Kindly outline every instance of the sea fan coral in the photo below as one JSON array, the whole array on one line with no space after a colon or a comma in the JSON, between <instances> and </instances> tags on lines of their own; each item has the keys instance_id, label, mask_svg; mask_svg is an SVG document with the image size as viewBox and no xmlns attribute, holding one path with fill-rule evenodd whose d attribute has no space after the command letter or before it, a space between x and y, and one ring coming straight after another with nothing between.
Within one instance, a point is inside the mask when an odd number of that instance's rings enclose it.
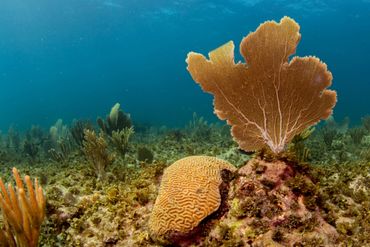
<instances>
[{"instance_id":1,"label":"sea fan coral","mask_svg":"<svg viewBox=\"0 0 370 247\"><path fill-rule=\"evenodd\" d=\"M200 84L203 90L214 95L214 104L215 112L220 119L225 120L232 126L232 134L242 150L253 151L268 146L275 154L283 151L286 145L294 136L321 119L325 119L329 117L336 102L336 92L325 89L331 85L332 77L325 64L315 57L295 57L288 62L289 56L295 53L296 47L300 40L299 25L292 19L284 16L279 23L270 20L260 25L258 29L243 39L240 45L240 52L247 63L234 63L234 45L231 41L209 53L209 61L201 54L190 52L187 57L188 69L195 81Z\"/></svg>"}]
</instances>

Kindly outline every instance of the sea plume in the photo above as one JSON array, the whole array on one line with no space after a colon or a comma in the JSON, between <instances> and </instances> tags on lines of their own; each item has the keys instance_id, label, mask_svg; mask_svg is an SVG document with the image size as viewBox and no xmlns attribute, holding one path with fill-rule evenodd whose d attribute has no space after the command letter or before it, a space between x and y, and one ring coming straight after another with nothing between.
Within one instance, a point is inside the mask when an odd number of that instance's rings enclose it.
<instances>
[{"instance_id":1,"label":"sea plume","mask_svg":"<svg viewBox=\"0 0 370 247\"><path fill-rule=\"evenodd\" d=\"M283 17L278 24L272 20L261 24L256 31L251 33L243 39L240 45L240 52L247 63L234 63L234 45L231 41L209 53L209 60L199 53L190 52L187 57L188 69L194 80L199 83L203 90L214 95L214 106L215 112L220 119L225 120L232 126L232 135L238 143L240 148L246 151L252 151L268 147L275 153L280 153L294 136L321 119L325 119L329 117L336 102L336 92L325 89L331 85L332 77L325 64L315 57L295 57L289 61L289 56L295 53L296 47L300 40L299 25L292 19L288 17Z\"/></svg>"},{"instance_id":2,"label":"sea plume","mask_svg":"<svg viewBox=\"0 0 370 247\"><path fill-rule=\"evenodd\" d=\"M10 183L6 186L0 178L0 208L2 213L2 217L4 225L3 229L0 229L0 246L19 247L34 247L38 246L40 231L41 226L45 217L46 200L44 196L42 188L39 184L37 179L35 179L33 184L30 176L24 176L24 182L21 178L17 169L13 167L13 173L16 184L14 188Z\"/></svg>"}]
</instances>

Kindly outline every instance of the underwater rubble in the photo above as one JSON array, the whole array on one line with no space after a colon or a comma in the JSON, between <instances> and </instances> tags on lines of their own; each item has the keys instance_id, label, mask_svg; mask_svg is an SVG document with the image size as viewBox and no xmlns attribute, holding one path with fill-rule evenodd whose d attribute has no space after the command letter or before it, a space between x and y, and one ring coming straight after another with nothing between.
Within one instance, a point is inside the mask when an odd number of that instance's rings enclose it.
<instances>
[{"instance_id":1,"label":"underwater rubble","mask_svg":"<svg viewBox=\"0 0 370 247\"><path fill-rule=\"evenodd\" d=\"M364 116L360 125L351 127L348 119L339 124L330 116L336 101L336 92L326 89L331 83L331 75L324 63L314 57L296 58L283 66L299 66L295 70L308 67L307 72L284 76L287 81L297 81L302 76L317 79L310 90L294 87L292 82L284 89L311 95L302 96L312 108L297 104L295 97L286 96L288 100L278 106L273 97L268 97L258 84L246 91L239 90L237 82L243 76L256 73L242 64L233 62L233 43L228 43L210 53L210 61L200 54L190 53L187 61L189 71L205 91L213 93L215 97L215 111L219 118L227 121L228 125L210 123L196 114L185 128L142 126L131 120L131 116L115 104L105 119L99 117L96 124L86 120L75 120L70 126L59 119L47 132L37 125L22 133L13 127L0 136L0 164L2 181L12 183L12 167L16 166L21 174L26 174L27 194L15 174L17 182L9 201L15 204L29 200L31 216L21 217L18 211L9 216L6 202L7 189L3 185L0 201L0 246L14 246L14 242L1 237L13 235L16 240L16 225L38 215L35 225L31 221L23 225L32 227L43 222L37 236L40 246L106 247L110 246L370 246L370 202L369 198L370 176L370 116ZM283 41L291 46L288 53L279 54L287 59L294 50L300 38L298 23L285 16L280 22L266 22L242 41L241 50L253 55L253 44L260 34L287 35ZM235 90L223 89L221 82L233 79ZM217 75L221 77L217 88L211 86L207 78L217 79ZM265 42L267 47L272 45L280 51L279 42ZM36 198L31 191L33 187L30 178L35 178ZM249 94L236 97L235 92L245 92ZM233 95L233 101L225 100L225 95ZM258 114L250 111L262 107ZM251 55L246 61L256 62ZM228 73L216 73L220 68ZM327 119L314 127L320 119ZM267 119L275 119L271 125ZM263 100L256 99L256 95L261 96Z\"/></svg>"}]
</instances>

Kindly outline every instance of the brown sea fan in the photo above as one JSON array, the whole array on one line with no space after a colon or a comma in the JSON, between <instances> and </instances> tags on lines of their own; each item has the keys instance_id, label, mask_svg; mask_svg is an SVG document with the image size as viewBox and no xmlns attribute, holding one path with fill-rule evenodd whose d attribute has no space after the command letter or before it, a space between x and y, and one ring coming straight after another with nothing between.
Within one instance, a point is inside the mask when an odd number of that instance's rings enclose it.
<instances>
[{"instance_id":1,"label":"brown sea fan","mask_svg":"<svg viewBox=\"0 0 370 247\"><path fill-rule=\"evenodd\" d=\"M283 151L286 145L297 134L322 119L328 118L331 114L336 102L336 92L325 89L331 85L332 77L325 64L315 57L295 57L289 61L289 56L294 54L300 39L299 26L294 20L288 17L283 17L278 24L272 20L261 24L255 32L251 33L243 39L240 45L240 51L246 63L234 63L234 45L231 41L209 53L209 61L201 54L190 52L187 57L188 69L195 81L200 84L203 90L214 95L214 106L215 112L220 119L225 120L232 126L232 134L242 150L253 151L268 146L275 154Z\"/></svg>"}]
</instances>

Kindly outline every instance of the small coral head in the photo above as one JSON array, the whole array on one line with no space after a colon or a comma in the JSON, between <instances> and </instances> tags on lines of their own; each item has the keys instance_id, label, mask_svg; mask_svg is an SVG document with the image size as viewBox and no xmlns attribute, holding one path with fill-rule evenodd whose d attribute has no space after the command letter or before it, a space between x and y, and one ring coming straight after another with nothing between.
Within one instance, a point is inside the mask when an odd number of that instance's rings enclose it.
<instances>
[{"instance_id":1,"label":"small coral head","mask_svg":"<svg viewBox=\"0 0 370 247\"><path fill-rule=\"evenodd\" d=\"M325 89L331 85L332 77L325 64L315 57L310 56L304 57L295 57L289 60L290 56L294 54L301 37L298 24L292 19L288 17L283 17L279 23L268 21L262 24L253 32L243 39L240 45L240 52L247 63L234 62L234 45L231 41L209 53L209 59L198 53L190 52L187 57L188 69L194 80L201 86L203 90L214 95L214 109L217 116L232 126L231 130L234 140L238 143L240 148L246 151L254 151L268 146L275 154L283 151L287 143L291 141L293 137L309 127L315 124L321 119L326 119L332 114L332 110L336 103L336 91Z\"/></svg>"}]
</instances>

